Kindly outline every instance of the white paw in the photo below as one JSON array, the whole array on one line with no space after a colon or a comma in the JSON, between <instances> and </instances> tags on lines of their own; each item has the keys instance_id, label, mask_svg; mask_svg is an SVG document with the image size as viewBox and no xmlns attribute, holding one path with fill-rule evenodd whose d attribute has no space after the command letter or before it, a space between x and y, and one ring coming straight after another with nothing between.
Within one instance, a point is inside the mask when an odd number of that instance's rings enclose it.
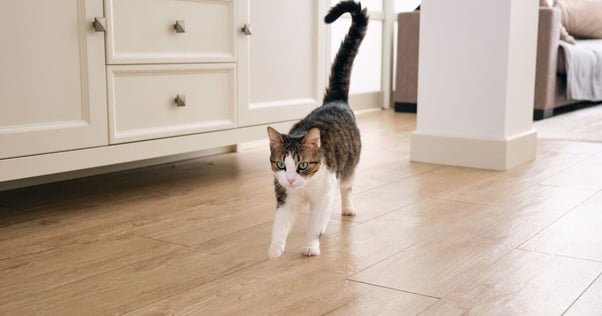
<instances>
[{"instance_id":1,"label":"white paw","mask_svg":"<svg viewBox=\"0 0 602 316\"><path fill-rule=\"evenodd\" d=\"M302 255L307 256L318 256L320 255L320 251L319 247L303 247L301 251Z\"/></svg>"},{"instance_id":2,"label":"white paw","mask_svg":"<svg viewBox=\"0 0 602 316\"><path fill-rule=\"evenodd\" d=\"M274 259L282 255L282 254L284 250L284 245L283 245L272 243L270 246L268 253L268 257L271 259Z\"/></svg>"},{"instance_id":3,"label":"white paw","mask_svg":"<svg viewBox=\"0 0 602 316\"><path fill-rule=\"evenodd\" d=\"M355 216L356 214L355 210L354 210L350 208L346 208L342 210L342 215L345 216Z\"/></svg>"}]
</instances>

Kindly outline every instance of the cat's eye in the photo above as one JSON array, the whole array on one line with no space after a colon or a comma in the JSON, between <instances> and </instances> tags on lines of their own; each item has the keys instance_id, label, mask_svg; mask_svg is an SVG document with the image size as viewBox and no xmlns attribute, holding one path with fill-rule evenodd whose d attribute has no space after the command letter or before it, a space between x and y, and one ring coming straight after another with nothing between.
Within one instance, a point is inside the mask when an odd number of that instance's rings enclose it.
<instances>
[{"instance_id":1,"label":"cat's eye","mask_svg":"<svg viewBox=\"0 0 602 316\"><path fill-rule=\"evenodd\" d=\"M278 169L283 170L285 169L285 165L284 162L279 161L278 163L277 161L277 167Z\"/></svg>"},{"instance_id":2,"label":"cat's eye","mask_svg":"<svg viewBox=\"0 0 602 316\"><path fill-rule=\"evenodd\" d=\"M300 163L299 163L298 167L300 170L304 170L308 168L308 162L302 162Z\"/></svg>"}]
</instances>

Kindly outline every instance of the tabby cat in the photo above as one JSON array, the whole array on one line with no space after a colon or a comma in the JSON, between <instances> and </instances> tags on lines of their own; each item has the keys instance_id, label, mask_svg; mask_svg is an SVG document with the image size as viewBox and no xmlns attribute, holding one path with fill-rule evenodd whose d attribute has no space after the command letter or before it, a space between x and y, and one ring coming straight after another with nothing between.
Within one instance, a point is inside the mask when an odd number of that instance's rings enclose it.
<instances>
[{"instance_id":1,"label":"tabby cat","mask_svg":"<svg viewBox=\"0 0 602 316\"><path fill-rule=\"evenodd\" d=\"M310 212L305 245L301 254L308 256L316 256L320 254L320 235L325 231L333 205L334 196L338 181L342 203L342 214L349 216L355 215L351 195L354 170L359 161L361 145L360 132L356 124L355 117L348 103L349 81L353 62L366 31L368 20L366 9L362 9L361 4L350 1L343 1L334 6L325 17L325 22L330 24L339 18L343 13L351 13L352 23L346 36L341 45L333 63L329 80L322 106L318 107L302 120L294 125L288 134L281 134L268 126L271 154L270 158L277 200L277 207L272 234L272 239L268 254L270 258L277 258L283 253L287 237L295 219L296 212L309 204Z\"/></svg>"}]
</instances>

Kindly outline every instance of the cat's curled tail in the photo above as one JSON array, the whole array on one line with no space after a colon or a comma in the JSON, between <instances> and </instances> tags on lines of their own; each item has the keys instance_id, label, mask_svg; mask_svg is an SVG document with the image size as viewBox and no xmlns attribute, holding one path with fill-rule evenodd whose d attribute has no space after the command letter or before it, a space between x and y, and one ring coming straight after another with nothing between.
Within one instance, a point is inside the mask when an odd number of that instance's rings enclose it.
<instances>
[{"instance_id":1,"label":"cat's curled tail","mask_svg":"<svg viewBox=\"0 0 602 316\"><path fill-rule=\"evenodd\" d=\"M324 21L329 24L335 21L344 13L350 13L352 17L352 23L346 36L340 46L331 68L331 72L327 89L323 100L324 104L335 101L341 101L348 102L349 84L353 62L358 51L358 49L365 35L368 23L367 9L362 9L361 3L357 3L351 0L346 0L339 3L330 9L327 15L325 16Z\"/></svg>"}]
</instances>

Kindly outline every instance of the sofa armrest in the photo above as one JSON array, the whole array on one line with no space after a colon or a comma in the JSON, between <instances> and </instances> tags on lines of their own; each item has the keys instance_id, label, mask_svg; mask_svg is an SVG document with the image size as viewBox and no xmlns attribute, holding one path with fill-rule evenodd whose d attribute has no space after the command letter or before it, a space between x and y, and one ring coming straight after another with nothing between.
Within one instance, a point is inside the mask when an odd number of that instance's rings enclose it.
<instances>
[{"instance_id":1,"label":"sofa armrest","mask_svg":"<svg viewBox=\"0 0 602 316\"><path fill-rule=\"evenodd\" d=\"M397 55L396 75L394 101L400 103L417 103L418 65L419 37L419 27L420 11L413 12L403 12L398 14Z\"/></svg>"},{"instance_id":2,"label":"sofa armrest","mask_svg":"<svg viewBox=\"0 0 602 316\"><path fill-rule=\"evenodd\" d=\"M534 103L534 108L538 110L545 110L554 108L555 102L555 96L557 69L557 63L559 46L560 28L560 10L553 8L540 8L539 13L538 39L537 44L536 76L535 80Z\"/></svg>"}]
</instances>

